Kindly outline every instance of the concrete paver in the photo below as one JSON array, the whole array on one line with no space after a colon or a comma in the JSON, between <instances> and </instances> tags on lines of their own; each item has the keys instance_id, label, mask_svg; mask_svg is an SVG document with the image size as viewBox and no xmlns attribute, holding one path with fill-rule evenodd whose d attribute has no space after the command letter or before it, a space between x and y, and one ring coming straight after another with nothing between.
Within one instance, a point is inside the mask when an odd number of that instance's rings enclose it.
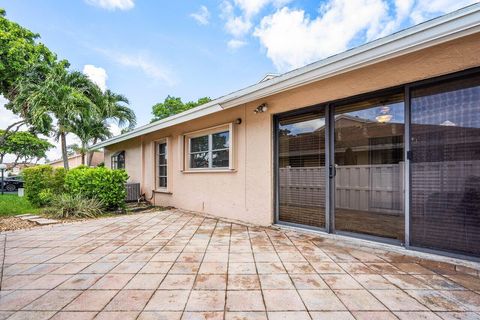
<instances>
[{"instance_id":1,"label":"concrete paver","mask_svg":"<svg viewBox=\"0 0 480 320\"><path fill-rule=\"evenodd\" d=\"M456 266L383 249L372 249L320 236L270 228L251 227L174 210L115 217L4 233L5 248L0 295L0 319L228 319L276 320L284 319L480 319L480 279L477 267Z\"/></svg>"}]
</instances>

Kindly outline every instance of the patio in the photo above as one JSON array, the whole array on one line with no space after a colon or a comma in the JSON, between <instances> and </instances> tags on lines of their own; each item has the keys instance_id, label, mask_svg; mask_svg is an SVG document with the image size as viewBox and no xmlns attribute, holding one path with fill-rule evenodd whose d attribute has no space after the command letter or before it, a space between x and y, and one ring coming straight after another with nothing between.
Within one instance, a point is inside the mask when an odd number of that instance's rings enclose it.
<instances>
[{"instance_id":1,"label":"patio","mask_svg":"<svg viewBox=\"0 0 480 320\"><path fill-rule=\"evenodd\" d=\"M0 296L0 319L248 319L296 319L480 319L480 281L478 269L421 259L413 253L408 256L398 252L375 248L363 248L341 240L270 228L249 227L175 210L171 210L45 227L2 234L0 244L5 251Z\"/></svg>"}]
</instances>

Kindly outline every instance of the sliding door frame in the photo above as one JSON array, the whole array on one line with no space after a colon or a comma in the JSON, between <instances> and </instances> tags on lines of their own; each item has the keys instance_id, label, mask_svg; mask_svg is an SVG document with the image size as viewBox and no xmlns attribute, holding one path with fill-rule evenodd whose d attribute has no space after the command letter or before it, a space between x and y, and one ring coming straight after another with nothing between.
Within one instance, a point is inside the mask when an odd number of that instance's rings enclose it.
<instances>
[{"instance_id":1,"label":"sliding door frame","mask_svg":"<svg viewBox=\"0 0 480 320\"><path fill-rule=\"evenodd\" d=\"M316 105L310 106L273 115L274 134L273 136L274 160L273 158L274 170L274 222L275 224L324 232L331 233L328 230L328 225L330 218L327 209L329 205L328 203L329 189L327 188L328 182L327 157L327 131L325 137L325 182L325 228L318 227L289 222L281 221L279 213L280 205L280 199L279 158L279 124L281 119L286 117L318 112L323 109L324 113L326 130L328 130L327 122L328 118L327 113L328 109L326 104L318 104Z\"/></svg>"},{"instance_id":2,"label":"sliding door frame","mask_svg":"<svg viewBox=\"0 0 480 320\"><path fill-rule=\"evenodd\" d=\"M480 73L480 67L473 68L414 82L404 84L389 88L313 105L273 115L273 157L274 175L273 179L274 187L274 223L284 225L343 235L347 235L351 237L385 243L401 245L410 250L436 254L451 257L476 261L480 261L480 258L450 252L419 247L411 245L411 185L412 181L411 172L411 101L410 90L434 84L439 84L446 81L465 78L472 75ZM335 178L334 155L334 112L336 107L369 99L400 92L404 93L404 161L405 165L403 178L404 186L404 198L405 234L404 242L373 236L356 233L335 230ZM279 167L278 163L279 149L278 135L279 131L279 119L286 116L297 115L314 111L324 108L326 129L325 140L325 165L326 169L325 200L325 228L320 228L279 221Z\"/></svg>"},{"instance_id":3,"label":"sliding door frame","mask_svg":"<svg viewBox=\"0 0 480 320\"><path fill-rule=\"evenodd\" d=\"M406 84L405 87L405 116L406 120L408 111L408 152L407 149L407 145L405 145L405 155L406 163L408 160L408 165L406 168L405 173L406 175L408 170L408 176L405 176L405 205L406 227L405 232L409 234L408 238L406 237L405 248L415 251L440 255L455 258L480 262L480 257L471 256L459 253L416 246L411 244L411 208L412 204L411 202L412 192L411 185L412 181L411 168L412 161L411 138L411 115L412 111L411 106L411 91L432 85L441 84L448 81L465 79L471 76L480 74L480 67L476 67L457 72ZM408 213L408 222L407 219L407 211Z\"/></svg>"}]
</instances>

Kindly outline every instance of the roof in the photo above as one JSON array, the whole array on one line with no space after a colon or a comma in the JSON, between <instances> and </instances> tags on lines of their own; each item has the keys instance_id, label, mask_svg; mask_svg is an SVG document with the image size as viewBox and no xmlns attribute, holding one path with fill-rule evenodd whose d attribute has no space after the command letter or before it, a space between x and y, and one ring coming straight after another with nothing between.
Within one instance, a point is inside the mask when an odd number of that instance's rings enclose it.
<instances>
[{"instance_id":1,"label":"roof","mask_svg":"<svg viewBox=\"0 0 480 320\"><path fill-rule=\"evenodd\" d=\"M53 160L50 161L47 161L46 164L52 164L60 162L63 162L63 159L61 158ZM67 157L68 160L76 158L83 156L82 155L78 153L76 153ZM98 153L103 153L103 151L93 151L93 153L100 154Z\"/></svg>"},{"instance_id":2,"label":"roof","mask_svg":"<svg viewBox=\"0 0 480 320\"><path fill-rule=\"evenodd\" d=\"M294 70L215 99L210 102L164 119L139 127L129 132L110 138L91 147L100 148L179 124L233 107L292 89L314 82L376 63L423 49L472 34L480 32L480 2L456 11L422 23L390 35Z\"/></svg>"}]
</instances>

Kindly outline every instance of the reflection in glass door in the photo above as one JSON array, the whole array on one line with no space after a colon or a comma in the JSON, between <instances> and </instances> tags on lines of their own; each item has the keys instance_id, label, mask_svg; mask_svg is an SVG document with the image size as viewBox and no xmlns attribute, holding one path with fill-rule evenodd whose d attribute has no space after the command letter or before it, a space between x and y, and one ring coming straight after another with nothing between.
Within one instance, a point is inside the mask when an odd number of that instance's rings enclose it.
<instances>
[{"instance_id":1,"label":"reflection in glass door","mask_svg":"<svg viewBox=\"0 0 480 320\"><path fill-rule=\"evenodd\" d=\"M411 189L411 244L415 246L464 254L480 256L480 75L411 90L411 143L412 159L410 168L412 176Z\"/></svg>"},{"instance_id":2,"label":"reflection in glass door","mask_svg":"<svg viewBox=\"0 0 480 320\"><path fill-rule=\"evenodd\" d=\"M325 203L326 199L325 180L325 120L323 111L293 116L281 117L278 122L278 221L320 228L325 228Z\"/></svg>"},{"instance_id":3,"label":"reflection in glass door","mask_svg":"<svg viewBox=\"0 0 480 320\"><path fill-rule=\"evenodd\" d=\"M335 182L335 197L334 216L335 230L404 241L404 192L403 188L404 152L404 111L403 94L399 94L348 105L334 107L334 161L336 169Z\"/></svg>"}]
</instances>

